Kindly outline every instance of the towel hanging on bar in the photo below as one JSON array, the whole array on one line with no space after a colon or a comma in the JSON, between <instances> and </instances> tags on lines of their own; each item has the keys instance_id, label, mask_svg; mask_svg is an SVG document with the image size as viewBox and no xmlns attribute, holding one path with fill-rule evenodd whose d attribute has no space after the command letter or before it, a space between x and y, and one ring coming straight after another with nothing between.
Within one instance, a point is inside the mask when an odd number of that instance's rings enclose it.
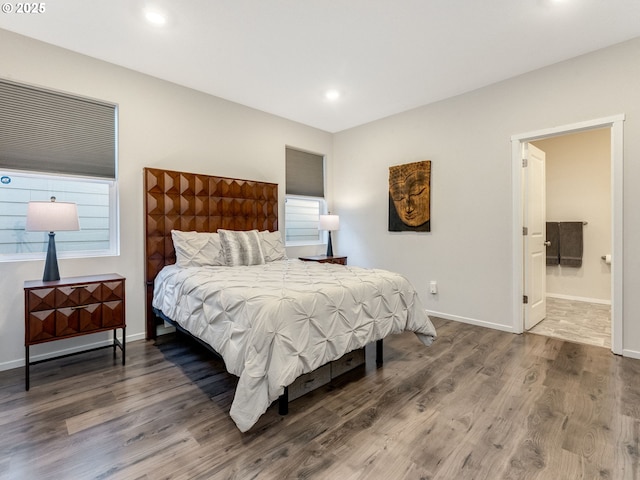
<instances>
[{"instance_id":1,"label":"towel hanging on bar","mask_svg":"<svg viewBox=\"0 0 640 480\"><path fill-rule=\"evenodd\" d=\"M559 222L546 222L546 240L547 244L546 249L546 265L551 266L558 265L560 261L559 250Z\"/></svg>"},{"instance_id":2,"label":"towel hanging on bar","mask_svg":"<svg viewBox=\"0 0 640 480\"><path fill-rule=\"evenodd\" d=\"M559 246L560 266L581 267L582 263L583 249L583 222L559 222Z\"/></svg>"}]
</instances>

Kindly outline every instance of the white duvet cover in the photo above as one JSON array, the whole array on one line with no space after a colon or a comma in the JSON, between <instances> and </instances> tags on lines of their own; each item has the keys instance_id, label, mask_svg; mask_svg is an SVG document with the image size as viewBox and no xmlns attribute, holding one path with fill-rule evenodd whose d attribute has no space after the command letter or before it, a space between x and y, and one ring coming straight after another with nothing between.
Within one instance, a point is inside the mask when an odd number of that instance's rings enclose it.
<instances>
[{"instance_id":1,"label":"white duvet cover","mask_svg":"<svg viewBox=\"0 0 640 480\"><path fill-rule=\"evenodd\" d=\"M153 306L194 335L207 343L222 356L229 372L239 376L239 382L229 414L242 432L249 430L266 410L296 378L371 342L402 331L413 331L425 345L430 345L435 337L435 330L413 287L403 276L389 271L296 260L283 260L255 266L179 268L175 265L165 266L155 280Z\"/></svg>"}]
</instances>

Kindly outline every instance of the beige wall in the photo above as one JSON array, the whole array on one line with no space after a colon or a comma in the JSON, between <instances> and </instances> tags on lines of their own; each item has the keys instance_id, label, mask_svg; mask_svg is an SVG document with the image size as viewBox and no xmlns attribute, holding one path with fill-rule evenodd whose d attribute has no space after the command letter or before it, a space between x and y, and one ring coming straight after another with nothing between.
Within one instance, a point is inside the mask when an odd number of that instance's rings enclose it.
<instances>
[{"instance_id":1,"label":"beige wall","mask_svg":"<svg viewBox=\"0 0 640 480\"><path fill-rule=\"evenodd\" d=\"M284 183L284 145L328 154L330 210L341 215L341 228L334 236L334 252L349 256L349 264L389 268L404 274L414 283L426 307L450 318L506 330L513 330L512 305L513 285L522 280L513 277L511 135L625 113L624 133L624 353L640 357L640 296L635 293L640 289L640 221L635 206L640 204L640 190L634 187L640 175L640 69L640 38L446 100L333 135L311 128L0 30L0 76L115 102L120 106L120 144L121 256L114 258L60 260L62 276L118 271L127 277L127 302L128 330L133 338L142 338L144 326L142 167L154 166ZM432 159L432 233L389 233L387 229L387 182L389 165ZM0 333L0 369L21 365L23 357L23 280L41 277L42 261L0 263ZM429 280L438 280L439 294L428 294Z\"/></svg>"},{"instance_id":2,"label":"beige wall","mask_svg":"<svg viewBox=\"0 0 640 480\"><path fill-rule=\"evenodd\" d=\"M584 249L582 266L578 268L560 266L546 266L547 295L606 303L611 301L611 268L600 257L611 252L611 154L610 129L600 129L531 142L546 153L546 208L548 221L583 221L588 223L583 228Z\"/></svg>"},{"instance_id":3,"label":"beige wall","mask_svg":"<svg viewBox=\"0 0 640 480\"><path fill-rule=\"evenodd\" d=\"M624 114L624 193L623 350L625 355L640 357L640 259L640 218L637 214L640 192L636 185L640 172L640 91L637 80L640 76L640 38L560 63L462 95L393 116L336 134L334 142L334 212L341 215L341 228L334 249L349 256L349 263L390 268L403 273L414 283L427 309L452 319L514 331L513 305L516 287L523 279L514 277L514 234L523 226L511 225L514 214L511 138L518 135ZM387 231L388 166L427 159L432 160L431 234L391 233ZM439 293L433 296L428 290L429 280L438 280Z\"/></svg>"},{"instance_id":4,"label":"beige wall","mask_svg":"<svg viewBox=\"0 0 640 480\"><path fill-rule=\"evenodd\" d=\"M142 169L147 166L274 182L281 185L279 196L284 199L285 162L285 145L326 154L331 172L332 136L327 133L211 96L8 32L0 29L0 77L104 100L119 104L119 170L121 253L118 257L83 259L60 259L59 264L62 276L117 272L127 277L127 332L130 339L144 338L144 330L143 185ZM0 370L23 365L24 349L23 281L41 278L44 261L0 263L0 303L3 307L0 314ZM32 347L32 356L101 340L100 334ZM284 204L281 200L281 220Z\"/></svg>"}]
</instances>

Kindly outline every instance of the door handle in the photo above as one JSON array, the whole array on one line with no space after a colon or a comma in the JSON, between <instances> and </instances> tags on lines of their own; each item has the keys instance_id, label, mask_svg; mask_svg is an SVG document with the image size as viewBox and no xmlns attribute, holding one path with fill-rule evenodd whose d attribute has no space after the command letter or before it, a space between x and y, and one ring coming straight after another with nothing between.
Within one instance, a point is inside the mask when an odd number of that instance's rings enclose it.
<instances>
[{"instance_id":1,"label":"door handle","mask_svg":"<svg viewBox=\"0 0 640 480\"><path fill-rule=\"evenodd\" d=\"M551 246L551 241L546 241L545 240L544 245L548 247L549 246Z\"/></svg>"}]
</instances>

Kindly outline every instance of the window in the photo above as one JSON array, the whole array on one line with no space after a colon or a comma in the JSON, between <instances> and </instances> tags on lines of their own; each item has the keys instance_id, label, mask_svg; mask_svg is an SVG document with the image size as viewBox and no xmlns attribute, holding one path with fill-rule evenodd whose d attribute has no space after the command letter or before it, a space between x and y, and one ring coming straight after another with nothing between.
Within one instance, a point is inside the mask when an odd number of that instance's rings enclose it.
<instances>
[{"instance_id":1,"label":"window","mask_svg":"<svg viewBox=\"0 0 640 480\"><path fill-rule=\"evenodd\" d=\"M322 239L321 236L322 232L318 230L319 217L325 210L325 204L324 199L294 196L287 195L285 202L285 240L287 245L296 245L321 243Z\"/></svg>"},{"instance_id":2,"label":"window","mask_svg":"<svg viewBox=\"0 0 640 480\"><path fill-rule=\"evenodd\" d=\"M27 205L29 201L47 201L54 195L57 200L77 203L81 231L56 233L56 247L60 258L86 256L113 255L118 253L118 222L116 169L117 165L117 106L102 101L75 96L0 79L0 262L43 257L47 247L48 237L46 232L25 232Z\"/></svg>"},{"instance_id":3,"label":"window","mask_svg":"<svg viewBox=\"0 0 640 480\"><path fill-rule=\"evenodd\" d=\"M287 245L319 244L323 242L325 232L318 230L319 215L326 212L326 205L324 197L324 156L301 151L286 147L286 188L285 211L285 240Z\"/></svg>"},{"instance_id":4,"label":"window","mask_svg":"<svg viewBox=\"0 0 640 480\"><path fill-rule=\"evenodd\" d=\"M114 181L96 179L41 175L6 171L0 175L0 260L9 260L42 258L47 249L48 239L48 232L25 232L27 205L29 201L47 201L54 195L57 201L77 203L80 231L56 232L56 248L59 258L116 254L116 234L115 221L117 217L116 206L116 185Z\"/></svg>"}]
</instances>

